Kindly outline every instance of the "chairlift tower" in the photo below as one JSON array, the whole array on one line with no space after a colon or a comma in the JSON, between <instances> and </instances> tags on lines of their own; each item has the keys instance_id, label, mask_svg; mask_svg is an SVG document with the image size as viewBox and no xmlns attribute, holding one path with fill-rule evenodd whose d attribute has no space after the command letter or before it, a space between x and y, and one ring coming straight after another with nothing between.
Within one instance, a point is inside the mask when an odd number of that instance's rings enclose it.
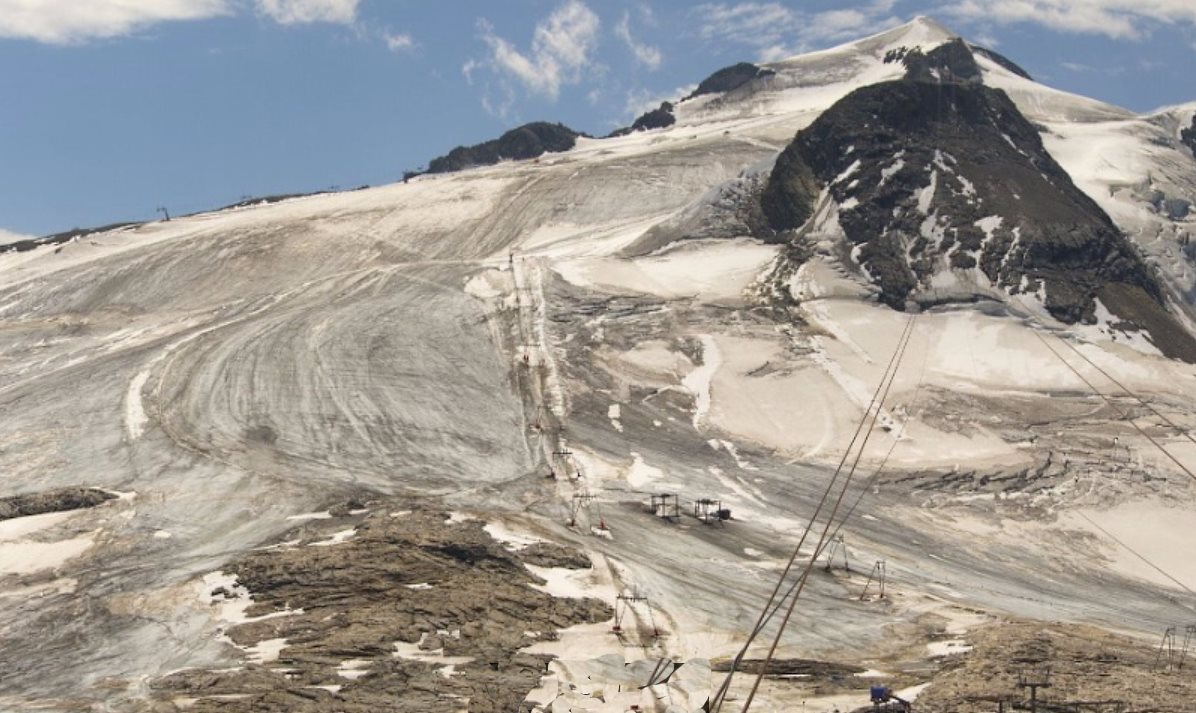
<instances>
[{"instance_id":1,"label":"chairlift tower","mask_svg":"<svg viewBox=\"0 0 1196 713\"><path fill-rule=\"evenodd\" d=\"M679 519L681 514L679 495L672 493L650 494L650 510L655 516L672 521Z\"/></svg>"},{"instance_id":2,"label":"chairlift tower","mask_svg":"<svg viewBox=\"0 0 1196 713\"><path fill-rule=\"evenodd\" d=\"M572 460L573 452L569 450L563 445L556 450L552 452L553 462L561 464L561 471L567 478L571 477L569 467ZM580 478L580 470L574 467L574 476Z\"/></svg>"},{"instance_id":3,"label":"chairlift tower","mask_svg":"<svg viewBox=\"0 0 1196 713\"><path fill-rule=\"evenodd\" d=\"M1196 625L1190 624L1185 627L1183 641L1176 668L1182 669L1191 646L1196 639Z\"/></svg>"},{"instance_id":4,"label":"chairlift tower","mask_svg":"<svg viewBox=\"0 0 1196 713\"><path fill-rule=\"evenodd\" d=\"M835 558L838 553L842 552L843 566L844 571L850 572L848 553L843 534L839 534L830 540L827 544L825 549L826 553L825 571L830 572Z\"/></svg>"},{"instance_id":5,"label":"chairlift tower","mask_svg":"<svg viewBox=\"0 0 1196 713\"><path fill-rule=\"evenodd\" d=\"M586 515L587 526L593 528L594 515L596 511L598 522L597 529L606 533L608 529L597 500L597 496L587 491L573 494L570 512L569 527L577 527L579 515L584 511Z\"/></svg>"},{"instance_id":6,"label":"chairlift tower","mask_svg":"<svg viewBox=\"0 0 1196 713\"><path fill-rule=\"evenodd\" d=\"M620 636L623 631L622 626L627 619L628 615L634 615L634 605L642 603L646 609L653 639L659 638L661 634L654 620L652 613L649 597L636 586L629 592L622 592L616 596L614 622L611 631Z\"/></svg>"},{"instance_id":7,"label":"chairlift tower","mask_svg":"<svg viewBox=\"0 0 1196 713\"><path fill-rule=\"evenodd\" d=\"M731 513L729 509L724 507L722 501L708 498L703 498L693 502L693 517L700 520L707 525L716 524L722 524L731 518Z\"/></svg>"},{"instance_id":8,"label":"chairlift tower","mask_svg":"<svg viewBox=\"0 0 1196 713\"><path fill-rule=\"evenodd\" d=\"M1164 632L1157 652L1153 668L1154 670L1169 671L1175 668L1176 659L1177 655L1176 650L1176 627L1170 625Z\"/></svg>"},{"instance_id":9,"label":"chairlift tower","mask_svg":"<svg viewBox=\"0 0 1196 713\"><path fill-rule=\"evenodd\" d=\"M885 599L887 579L886 566L885 560L877 560L870 573L859 598L860 601L864 601L872 583L876 581L878 592L878 599Z\"/></svg>"},{"instance_id":10,"label":"chairlift tower","mask_svg":"<svg viewBox=\"0 0 1196 713\"><path fill-rule=\"evenodd\" d=\"M1017 687L1024 690L1028 689L1030 693L1030 709L1031 713L1037 713L1038 697L1038 689L1051 688L1050 677L1050 668L1045 668L1040 671L1025 672L1019 675Z\"/></svg>"}]
</instances>

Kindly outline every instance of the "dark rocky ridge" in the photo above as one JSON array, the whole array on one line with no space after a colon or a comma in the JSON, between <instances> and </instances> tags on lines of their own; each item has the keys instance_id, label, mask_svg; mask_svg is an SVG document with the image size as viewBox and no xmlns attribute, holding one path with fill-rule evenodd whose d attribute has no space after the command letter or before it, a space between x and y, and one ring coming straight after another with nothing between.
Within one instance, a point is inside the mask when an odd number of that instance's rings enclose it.
<instances>
[{"instance_id":1,"label":"dark rocky ridge","mask_svg":"<svg viewBox=\"0 0 1196 713\"><path fill-rule=\"evenodd\" d=\"M0 498L0 520L93 507L109 500L115 499L118 495L93 488L80 488L68 488L36 493L32 493Z\"/></svg>"},{"instance_id":2,"label":"dark rocky ridge","mask_svg":"<svg viewBox=\"0 0 1196 713\"><path fill-rule=\"evenodd\" d=\"M89 228L77 228L45 236L19 240L0 245L0 254L11 252L24 252L48 245L60 245L89 235L142 225L145 224L140 222L120 222L102 226Z\"/></svg>"},{"instance_id":3,"label":"dark rocky ridge","mask_svg":"<svg viewBox=\"0 0 1196 713\"><path fill-rule=\"evenodd\" d=\"M773 70L759 67L750 63L742 62L718 70L702 81L695 90L685 97L683 101L707 94L725 93L737 88L758 77L767 76L774 74Z\"/></svg>"},{"instance_id":4,"label":"dark rocky ridge","mask_svg":"<svg viewBox=\"0 0 1196 713\"><path fill-rule=\"evenodd\" d=\"M1194 157L1196 157L1196 114L1193 114L1192 123L1190 127L1182 129L1180 135L1181 140L1192 152Z\"/></svg>"},{"instance_id":5,"label":"dark rocky ridge","mask_svg":"<svg viewBox=\"0 0 1196 713\"><path fill-rule=\"evenodd\" d=\"M635 132L668 127L675 123L676 119L673 113L674 105L666 100L657 108L647 112L636 118L631 127L624 127L616 130L608 136L612 137L623 136Z\"/></svg>"},{"instance_id":6,"label":"dark rocky ridge","mask_svg":"<svg viewBox=\"0 0 1196 713\"><path fill-rule=\"evenodd\" d=\"M507 159L523 160L535 158L545 153L562 152L573 148L578 137L585 135L559 123L532 122L506 132L496 139L470 146L458 146L444 156L438 157L429 162L428 173L440 173L456 171L478 166L492 165Z\"/></svg>"},{"instance_id":7,"label":"dark rocky ridge","mask_svg":"<svg viewBox=\"0 0 1196 713\"><path fill-rule=\"evenodd\" d=\"M963 300L995 287L1010 294L1040 292L1051 315L1065 323L1094 322L1096 297L1131 328L1148 329L1155 344L1168 355L1196 361L1196 342L1165 312L1162 287L1138 253L1099 206L1078 188L1044 148L1039 134L1003 92L981 85L979 69L963 41L956 40L925 54L918 51L896 52L885 61L903 61L909 69L905 79L860 88L838 102L798 135L779 157L760 201L773 230L792 231L807 222L824 187L840 206L839 220L856 261L880 290L881 302L902 310L910 298L941 299L928 294L932 277L949 272L980 287L969 295L952 295Z\"/></svg>"}]
</instances>

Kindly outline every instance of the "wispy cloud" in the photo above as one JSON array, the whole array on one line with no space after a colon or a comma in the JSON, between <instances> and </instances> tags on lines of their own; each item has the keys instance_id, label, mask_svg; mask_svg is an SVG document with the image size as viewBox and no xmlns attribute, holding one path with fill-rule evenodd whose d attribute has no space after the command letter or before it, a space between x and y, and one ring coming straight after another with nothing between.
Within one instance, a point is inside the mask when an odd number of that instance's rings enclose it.
<instances>
[{"instance_id":1,"label":"wispy cloud","mask_svg":"<svg viewBox=\"0 0 1196 713\"><path fill-rule=\"evenodd\" d=\"M255 0L258 12L283 25L324 22L328 23L351 24L356 20L359 0Z\"/></svg>"},{"instance_id":2,"label":"wispy cloud","mask_svg":"<svg viewBox=\"0 0 1196 713\"><path fill-rule=\"evenodd\" d=\"M320 22L346 24L356 23L359 0L255 0L251 3L246 0L0 0L0 38L27 39L50 44L73 44L128 35L160 23L202 20L235 14L243 8L253 8L260 15L280 24L288 25Z\"/></svg>"},{"instance_id":3,"label":"wispy cloud","mask_svg":"<svg viewBox=\"0 0 1196 713\"><path fill-rule=\"evenodd\" d=\"M412 49L415 45L415 42L411 35L402 33L394 33L387 31L383 33L382 38L390 51L399 52Z\"/></svg>"},{"instance_id":4,"label":"wispy cloud","mask_svg":"<svg viewBox=\"0 0 1196 713\"><path fill-rule=\"evenodd\" d=\"M567 0L535 26L530 51L521 51L511 42L496 34L492 25L486 20L479 20L480 35L491 51L487 63L497 73L520 82L529 91L555 101L563 85L578 83L584 70L593 64L593 53L597 45L600 23L598 16L580 0Z\"/></svg>"},{"instance_id":5,"label":"wispy cloud","mask_svg":"<svg viewBox=\"0 0 1196 713\"><path fill-rule=\"evenodd\" d=\"M1067 61L1059 63L1062 67L1072 72L1083 73L1096 71L1096 69L1089 65L1077 62Z\"/></svg>"},{"instance_id":6,"label":"wispy cloud","mask_svg":"<svg viewBox=\"0 0 1196 713\"><path fill-rule=\"evenodd\" d=\"M32 236L22 234L10 231L0 228L0 245L5 245L17 241L31 238Z\"/></svg>"},{"instance_id":7,"label":"wispy cloud","mask_svg":"<svg viewBox=\"0 0 1196 713\"><path fill-rule=\"evenodd\" d=\"M639 116L660 106L663 101L675 101L693 92L696 88L697 84L690 84L661 92L638 88L627 91L625 97L623 115L624 121L611 122L617 125L628 122Z\"/></svg>"},{"instance_id":8,"label":"wispy cloud","mask_svg":"<svg viewBox=\"0 0 1196 713\"><path fill-rule=\"evenodd\" d=\"M229 14L233 11L226 0L113 0L0 0L0 38L29 39L50 44L68 44L125 35L158 23L205 19Z\"/></svg>"},{"instance_id":9,"label":"wispy cloud","mask_svg":"<svg viewBox=\"0 0 1196 713\"><path fill-rule=\"evenodd\" d=\"M944 14L956 18L1011 24L1016 23L1038 24L1061 32L1102 35L1115 39L1139 40L1149 37L1152 27L1159 25L1185 25L1196 26L1196 3L1191 0L1003 0L999 3L977 0L959 0L941 9Z\"/></svg>"},{"instance_id":10,"label":"wispy cloud","mask_svg":"<svg viewBox=\"0 0 1196 713\"><path fill-rule=\"evenodd\" d=\"M976 43L984 47L991 49L997 49L1000 45L1000 41L992 34L985 32L980 32L972 36Z\"/></svg>"},{"instance_id":11,"label":"wispy cloud","mask_svg":"<svg viewBox=\"0 0 1196 713\"><path fill-rule=\"evenodd\" d=\"M631 33L630 24L630 13L625 11L620 20L616 25L614 31L617 37L621 39L630 51L636 61L650 70L657 70L662 62L663 58L662 54L658 48L638 41Z\"/></svg>"},{"instance_id":12,"label":"wispy cloud","mask_svg":"<svg viewBox=\"0 0 1196 713\"><path fill-rule=\"evenodd\" d=\"M698 23L697 36L712 43L740 45L754 49L762 61L770 61L797 54L818 45L854 38L898 24L900 20L890 14L895 0L875 0L855 7L811 13L795 10L778 2L705 3L694 10Z\"/></svg>"}]
</instances>

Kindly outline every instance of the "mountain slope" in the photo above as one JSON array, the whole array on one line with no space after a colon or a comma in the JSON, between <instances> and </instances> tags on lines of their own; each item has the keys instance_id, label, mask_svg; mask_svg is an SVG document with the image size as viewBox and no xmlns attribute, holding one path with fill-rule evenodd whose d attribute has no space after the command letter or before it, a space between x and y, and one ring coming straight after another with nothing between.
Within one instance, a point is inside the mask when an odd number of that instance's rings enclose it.
<instances>
[{"instance_id":1,"label":"mountain slope","mask_svg":"<svg viewBox=\"0 0 1196 713\"><path fill-rule=\"evenodd\" d=\"M7 711L365 711L652 710L664 695L674 707L698 711L718 669L742 644L807 523L841 462L858 460L853 510L828 572L824 555L777 650L787 672L767 680L753 710L848 710L867 704L870 683L925 691L943 709L978 713L953 674L1040 659L1047 622L1075 622L1150 637L1191 617L1177 583L1196 589L1188 535L1196 526L1196 491L1176 462L1196 466L1188 433L1196 424L1196 366L1158 353L1174 326L1156 298L1190 311L1190 258L1182 241L1194 218L1173 207L1193 196L1196 160L1182 141L1192 105L1143 116L1046 88L926 18L866 39L768 65L742 83L673 104L675 124L607 139L578 137L568 150L443 173L357 192L311 196L135 225L0 255L0 498L99 486L113 494L95 507L0 520L0 708ZM1107 684L1148 656L1104 645L1078 651L1069 672L1121 657ZM1143 671L1142 687L1173 692L1176 676ZM863 591L880 562L887 574L884 600ZM879 409L873 396L898 352L903 356ZM791 178L768 191L774 231L759 200L772 174ZM1015 694L1015 680L992 676L993 694ZM658 506L662 493L678 499L676 517ZM698 518L714 501L732 517ZM1189 695L1155 706L1182 712Z\"/></svg>"},{"instance_id":2,"label":"mountain slope","mask_svg":"<svg viewBox=\"0 0 1196 713\"><path fill-rule=\"evenodd\" d=\"M1148 329L1155 344L1168 355L1196 361L1196 341L1165 313L1163 290L1134 248L1099 206L1078 188L1045 149L1037 130L1003 92L980 84L981 71L964 42L955 39L925 54L917 50L890 55L908 68L906 79L859 88L826 111L780 155L760 202L775 230L797 230L814 214L823 188L838 205L837 218L846 236L852 260L880 287L880 300L899 309L911 298L929 301L1000 293L1036 295L1050 315L1066 323L1096 323L1097 299L1129 329Z\"/></svg>"}]
</instances>

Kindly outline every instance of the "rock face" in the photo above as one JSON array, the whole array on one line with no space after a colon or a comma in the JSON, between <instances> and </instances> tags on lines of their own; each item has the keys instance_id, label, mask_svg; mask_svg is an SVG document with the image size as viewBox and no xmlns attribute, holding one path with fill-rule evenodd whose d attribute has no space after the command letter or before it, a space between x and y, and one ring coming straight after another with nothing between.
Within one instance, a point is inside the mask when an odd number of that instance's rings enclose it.
<instances>
[{"instance_id":1,"label":"rock face","mask_svg":"<svg viewBox=\"0 0 1196 713\"><path fill-rule=\"evenodd\" d=\"M635 132L668 127L674 124L676 119L673 113L674 105L666 100L658 108L645 113L637 118L630 127L625 127L612 132L611 136L622 136Z\"/></svg>"},{"instance_id":2,"label":"rock face","mask_svg":"<svg viewBox=\"0 0 1196 713\"><path fill-rule=\"evenodd\" d=\"M151 686L166 711L176 699L196 699L187 711L289 711L362 713L380 711L504 713L521 710L524 697L537 685L550 657L521 652L529 645L556 637L556 631L574 624L603 621L612 614L608 604L592 599L556 598L531 586L540 582L523 564L579 569L591 566L588 557L547 542L515 552L489 537L480 521L450 519L444 511L398 502L370 503L372 514L323 520L286 535L284 544L255 551L224 568L238 579L235 587L218 587L211 594L214 605L253 597L248 622L227 629L230 641L253 652L281 645L277 663L211 671L190 669L156 680Z\"/></svg>"},{"instance_id":3,"label":"rock face","mask_svg":"<svg viewBox=\"0 0 1196 713\"><path fill-rule=\"evenodd\" d=\"M1192 120L1192 125L1189 127L1181 130L1181 139L1185 145L1187 145L1195 157L1196 155L1196 114L1194 114Z\"/></svg>"},{"instance_id":4,"label":"rock face","mask_svg":"<svg viewBox=\"0 0 1196 713\"><path fill-rule=\"evenodd\" d=\"M982 86L978 69L966 45L956 40L929 52L894 52L886 61L902 61L909 68L905 79L860 88L837 103L799 134L778 159L761 198L761 207L775 231L792 231L804 225L814 213L821 195L835 202L850 258L880 290L880 301L902 310L908 300L938 301L1023 293L1036 294L1050 314L1065 323L1095 322L1098 297L1109 311L1143 329L1149 320L1156 345L1174 342L1172 355L1196 359L1196 344L1163 309L1163 290L1137 252L1098 205L1082 192L1046 151L1038 133L1003 92ZM1175 330L1167 338L1153 329Z\"/></svg>"},{"instance_id":5,"label":"rock face","mask_svg":"<svg viewBox=\"0 0 1196 713\"><path fill-rule=\"evenodd\" d=\"M494 164L506 159L524 160L534 158L546 153L567 151L573 148L578 137L583 135L560 123L534 122L510 130L497 139L470 146L459 146L448 153L429 162L428 173L442 173L462 170L467 168Z\"/></svg>"},{"instance_id":6,"label":"rock face","mask_svg":"<svg viewBox=\"0 0 1196 713\"><path fill-rule=\"evenodd\" d=\"M684 99L688 99L707 94L724 93L737 88L758 77L772 75L773 71L750 63L742 62L718 70L702 81L694 91Z\"/></svg>"},{"instance_id":7,"label":"rock face","mask_svg":"<svg viewBox=\"0 0 1196 713\"><path fill-rule=\"evenodd\" d=\"M60 512L93 507L118 496L106 491L90 488L67 488L58 490L0 498L0 520L56 512Z\"/></svg>"}]
</instances>

